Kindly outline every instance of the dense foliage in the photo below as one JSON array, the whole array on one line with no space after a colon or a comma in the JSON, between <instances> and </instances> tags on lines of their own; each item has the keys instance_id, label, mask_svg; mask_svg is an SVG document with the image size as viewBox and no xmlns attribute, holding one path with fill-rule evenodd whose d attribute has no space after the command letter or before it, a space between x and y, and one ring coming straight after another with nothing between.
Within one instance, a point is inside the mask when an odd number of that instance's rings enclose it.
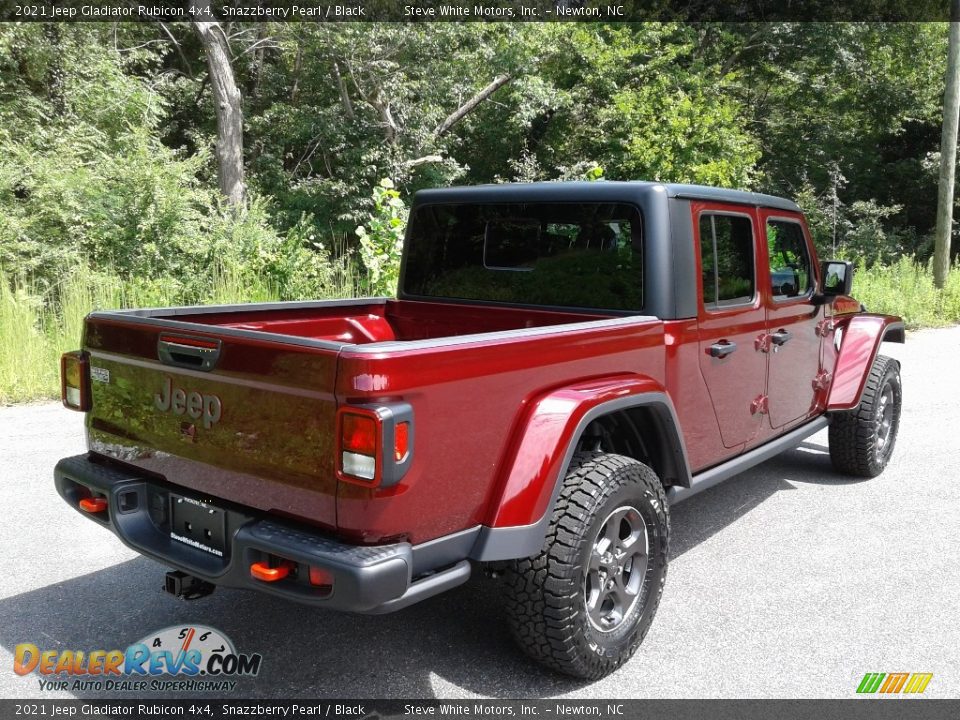
<instances>
[{"instance_id":1,"label":"dense foliage","mask_svg":"<svg viewBox=\"0 0 960 720\"><path fill-rule=\"evenodd\" d=\"M947 27L943 24L624 24L552 23L312 24L236 23L224 26L242 99L247 203L229 208L218 191L214 151L216 124L208 68L199 36L189 24L101 23L58 25L0 24L0 266L6 309L46 318L37 332L75 333L66 309L92 304L200 302L227 297L312 297L392 291L409 198L417 188L449 184L556 179L656 179L746 188L799 198L823 253L856 258L884 288L884 298L903 286L890 278L919 277L932 249ZM83 277L87 291L80 300L68 298L69 278ZM954 308L942 295L937 308Z\"/></svg>"},{"instance_id":2,"label":"dense foliage","mask_svg":"<svg viewBox=\"0 0 960 720\"><path fill-rule=\"evenodd\" d=\"M226 27L244 103L247 179L254 200L244 213L227 212L218 198L211 149L215 126L207 71L200 43L188 24L6 25L0 28L0 262L9 272L22 270L53 283L62 264L80 257L128 276L190 284L215 264L241 266L269 275L289 295L307 292L329 282L330 250L361 246L356 227L379 223L374 196L382 178L392 179L400 204L418 187L442 184L583 177L592 170L610 179L658 179L750 188L798 196L810 212L819 244L871 262L930 252L946 29L942 24L640 25L439 23L433 24L236 24ZM466 113L449 122L466 101L499 77L497 89Z\"/></svg>"}]
</instances>

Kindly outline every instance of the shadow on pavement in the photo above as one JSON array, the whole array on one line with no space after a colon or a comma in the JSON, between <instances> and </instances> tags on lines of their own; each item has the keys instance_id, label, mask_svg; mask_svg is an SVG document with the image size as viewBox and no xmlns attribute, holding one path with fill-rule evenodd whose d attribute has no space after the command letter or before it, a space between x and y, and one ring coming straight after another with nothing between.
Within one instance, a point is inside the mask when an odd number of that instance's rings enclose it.
<instances>
[{"instance_id":1,"label":"shadow on pavement","mask_svg":"<svg viewBox=\"0 0 960 720\"><path fill-rule=\"evenodd\" d=\"M795 489L795 484L814 484L837 488L860 483L868 479L840 475L832 468L828 446L806 440L794 450L787 451L772 459L678 505L671 510L672 532L671 558L676 559L748 513L778 492Z\"/></svg>"},{"instance_id":2,"label":"shadow on pavement","mask_svg":"<svg viewBox=\"0 0 960 720\"><path fill-rule=\"evenodd\" d=\"M162 593L163 567L140 558L0 601L0 643L12 653L17 643L31 642L45 649L122 649L152 631L172 625L197 623L216 627L232 638L239 652L259 652L265 657L259 677L239 680L235 697L431 698L445 695L444 682L487 697L536 697L556 695L579 688L584 684L545 671L517 651L509 636L496 582L479 574L463 587L392 615L371 617L322 612L257 593L222 589L199 601L179 602ZM829 457L820 445L806 444L675 507L672 514L672 558L676 560L780 491L794 489L793 483L846 484L831 470ZM39 691L36 674L22 679L24 694L36 695ZM79 697L92 698L99 694L77 692ZM81 552L68 546L63 552Z\"/></svg>"}]
</instances>

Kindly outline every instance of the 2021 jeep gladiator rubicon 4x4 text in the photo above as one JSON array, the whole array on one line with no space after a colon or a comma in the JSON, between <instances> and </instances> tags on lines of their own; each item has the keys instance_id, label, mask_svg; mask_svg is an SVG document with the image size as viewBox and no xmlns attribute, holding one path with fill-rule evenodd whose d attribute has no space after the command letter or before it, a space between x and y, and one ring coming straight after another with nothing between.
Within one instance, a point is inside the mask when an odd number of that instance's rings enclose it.
<instances>
[{"instance_id":1,"label":"2021 jeep gladiator rubicon 4x4 text","mask_svg":"<svg viewBox=\"0 0 960 720\"><path fill-rule=\"evenodd\" d=\"M853 267L847 262L819 262L798 205L782 198L714 188L639 182L507 185L422 191L415 196L407 233L397 298L95 312L86 321L82 350L63 356L63 403L85 413L89 453L65 459L54 470L62 499L137 551L171 567L167 589L179 595L202 595L216 585L255 589L319 607L370 613L395 611L465 582L477 564L498 564L514 636L529 654L554 669L583 678L599 678L624 663L640 644L657 610L668 566L671 506L828 428L832 464L843 473L874 477L887 465L896 440L902 395L897 361L877 355L882 340L904 342L903 323L896 317L869 314L849 296Z\"/></svg>"}]
</instances>

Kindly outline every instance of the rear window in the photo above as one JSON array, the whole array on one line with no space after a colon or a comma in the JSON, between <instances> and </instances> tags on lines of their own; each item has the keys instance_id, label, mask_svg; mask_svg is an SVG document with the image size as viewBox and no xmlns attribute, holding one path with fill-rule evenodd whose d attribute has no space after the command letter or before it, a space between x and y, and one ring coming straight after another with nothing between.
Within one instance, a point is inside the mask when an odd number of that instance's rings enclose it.
<instances>
[{"instance_id":1,"label":"rear window","mask_svg":"<svg viewBox=\"0 0 960 720\"><path fill-rule=\"evenodd\" d=\"M612 310L640 311L643 306L643 245L642 218L634 206L612 203L518 203L514 204L445 204L420 207L411 217L403 290L412 296Z\"/></svg>"}]
</instances>

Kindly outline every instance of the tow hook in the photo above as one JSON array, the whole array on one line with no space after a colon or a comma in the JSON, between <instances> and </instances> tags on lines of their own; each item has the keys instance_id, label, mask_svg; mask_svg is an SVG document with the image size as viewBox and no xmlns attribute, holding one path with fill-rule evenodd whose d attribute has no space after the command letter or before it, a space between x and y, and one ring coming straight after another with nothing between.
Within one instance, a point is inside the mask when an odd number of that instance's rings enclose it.
<instances>
[{"instance_id":1,"label":"tow hook","mask_svg":"<svg viewBox=\"0 0 960 720\"><path fill-rule=\"evenodd\" d=\"M193 600L202 598L212 594L216 587L214 584L180 571L168 571L165 577L164 591L178 599L185 600Z\"/></svg>"}]
</instances>

